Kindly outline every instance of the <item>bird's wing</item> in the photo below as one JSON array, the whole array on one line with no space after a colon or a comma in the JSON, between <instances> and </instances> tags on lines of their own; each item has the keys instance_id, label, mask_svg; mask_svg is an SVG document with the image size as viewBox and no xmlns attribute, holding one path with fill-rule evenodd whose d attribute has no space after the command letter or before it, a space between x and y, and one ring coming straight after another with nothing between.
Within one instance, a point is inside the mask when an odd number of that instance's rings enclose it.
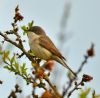
<instances>
[{"instance_id":1,"label":"bird's wing","mask_svg":"<svg viewBox=\"0 0 100 98\"><path fill-rule=\"evenodd\" d=\"M64 58L62 59L66 60L61 54L54 44L53 43L48 36L42 36L40 37L39 38L39 44L43 47L50 51L51 53L59 57L60 58ZM46 40L45 41L45 39L46 39Z\"/></svg>"}]
</instances>

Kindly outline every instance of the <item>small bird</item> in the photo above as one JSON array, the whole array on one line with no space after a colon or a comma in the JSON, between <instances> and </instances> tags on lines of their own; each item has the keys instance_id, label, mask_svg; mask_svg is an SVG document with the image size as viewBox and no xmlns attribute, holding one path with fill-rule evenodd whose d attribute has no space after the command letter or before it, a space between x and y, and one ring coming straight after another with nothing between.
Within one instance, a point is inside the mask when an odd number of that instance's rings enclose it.
<instances>
[{"instance_id":1,"label":"small bird","mask_svg":"<svg viewBox=\"0 0 100 98\"><path fill-rule=\"evenodd\" d=\"M35 56L39 58L47 61L50 60L54 60L61 64L68 69L76 76L75 72L71 70L71 68L65 63L65 59L59 51L54 44L46 34L45 32L41 27L37 26L34 26L32 27L27 30L27 34L29 42L29 45L31 50L34 54Z\"/></svg>"}]
</instances>

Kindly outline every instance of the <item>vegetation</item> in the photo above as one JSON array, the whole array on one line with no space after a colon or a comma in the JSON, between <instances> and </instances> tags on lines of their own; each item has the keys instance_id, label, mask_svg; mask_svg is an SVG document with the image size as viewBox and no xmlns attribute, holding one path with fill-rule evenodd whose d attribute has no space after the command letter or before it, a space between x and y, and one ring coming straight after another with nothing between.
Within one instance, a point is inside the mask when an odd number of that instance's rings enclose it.
<instances>
[{"instance_id":1,"label":"vegetation","mask_svg":"<svg viewBox=\"0 0 100 98\"><path fill-rule=\"evenodd\" d=\"M76 90L80 90L81 91L79 97L80 98L87 98L87 97L91 91L92 93L91 98L100 98L100 95L97 95L95 92L95 90L92 92L91 88L88 88L84 90L83 89L87 82L90 82L93 78L92 76L85 74L79 79L78 78L79 73L81 72L84 66L87 62L89 58L94 57L95 53L94 52L94 44L92 43L90 48L86 51L86 53L84 57L84 59L80 65L77 71L76 70L77 77L74 77L69 71L67 79L68 78L69 79L68 84L63 84L68 86L64 86L63 91L60 93L59 93L57 88L55 87L57 86L52 83L51 84L50 77L51 72L52 74L53 65L54 67L54 62L52 61L47 61L42 64L41 63L42 60L36 57L30 50L28 51L26 50L24 45L22 44L26 42L25 40L22 40L22 38L21 34L23 34L23 36L26 36L26 29L31 27L35 24L34 23L33 21L27 24L29 25L26 26L18 27L17 23L20 21L23 21L24 17L21 15L18 5L15 9L15 15L13 19L14 20L11 24L13 28L12 30L8 30L4 32L0 32L0 36L3 37L4 41L3 39L2 44L6 42L8 42L13 45L14 48L18 48L21 52L21 53L19 52L15 53L11 53L11 50L0 50L0 54L2 57L2 65L3 67L11 72L15 73L15 75L19 75L21 77L26 81L27 85L29 84L33 84L32 85L33 90L31 95L30 96L30 97L37 98L64 98L68 97L67 98L71 97L71 96ZM17 98L17 93L22 93L23 91L19 86L17 83L15 86L15 90L12 91L8 97L9 98ZM26 60L27 59L31 62L32 68L33 69L29 72L27 71L28 69L26 65L26 62L23 60L24 61L23 64L20 64L18 61L18 59L23 59L23 56L26 56ZM44 89L44 91L42 95L41 96L36 94L35 95L35 90L37 87L40 88ZM10 35L15 36L17 37L15 38L17 39L13 40L9 37ZM3 83L2 79L1 81L0 79L0 85L4 84ZM50 87L50 88L47 87L47 83ZM21 29L22 31L22 32L20 31ZM37 81L38 79L38 83ZM74 83L74 87L73 85ZM81 81L78 81L79 80Z\"/></svg>"}]
</instances>

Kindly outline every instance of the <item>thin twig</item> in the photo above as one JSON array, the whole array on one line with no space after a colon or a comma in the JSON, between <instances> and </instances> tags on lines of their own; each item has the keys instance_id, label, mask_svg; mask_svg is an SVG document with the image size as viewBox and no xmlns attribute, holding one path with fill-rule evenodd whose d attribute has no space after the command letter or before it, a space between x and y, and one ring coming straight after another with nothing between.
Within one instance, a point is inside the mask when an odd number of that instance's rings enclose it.
<instances>
[{"instance_id":1,"label":"thin twig","mask_svg":"<svg viewBox=\"0 0 100 98\"><path fill-rule=\"evenodd\" d=\"M75 90L82 89L78 87L84 82L82 81L80 82L76 85L75 86L68 94L68 98L70 97Z\"/></svg>"},{"instance_id":2,"label":"thin twig","mask_svg":"<svg viewBox=\"0 0 100 98\"><path fill-rule=\"evenodd\" d=\"M27 51L26 53L25 49L15 42L13 41L5 35L4 34L0 32L0 34L5 40L6 41L10 43L20 49L27 57L30 61L35 62L33 56L31 56ZM55 93L56 95L57 93L58 98L62 98L56 89L52 84L49 79L45 79L48 83ZM21 74L20 77L21 75L24 79L25 77L24 78ZM29 81L32 82L34 81Z\"/></svg>"},{"instance_id":3,"label":"thin twig","mask_svg":"<svg viewBox=\"0 0 100 98\"><path fill-rule=\"evenodd\" d=\"M84 66L87 62L90 57L94 56L94 44L92 43L90 48L87 52L87 53L84 57L84 59L81 64L77 71L76 70L76 75L78 75L82 70ZM74 79L70 79L68 83L69 83L66 89L65 88L62 94L63 98L68 92L68 91L72 85L72 83L78 78L76 77L72 78Z\"/></svg>"},{"instance_id":4,"label":"thin twig","mask_svg":"<svg viewBox=\"0 0 100 98\"><path fill-rule=\"evenodd\" d=\"M3 82L4 81L0 80L0 84L3 84Z\"/></svg>"},{"instance_id":5,"label":"thin twig","mask_svg":"<svg viewBox=\"0 0 100 98\"><path fill-rule=\"evenodd\" d=\"M46 81L50 86L53 90L57 96L57 98L63 98L58 92L55 86L54 87L48 78L45 79Z\"/></svg>"},{"instance_id":6,"label":"thin twig","mask_svg":"<svg viewBox=\"0 0 100 98\"><path fill-rule=\"evenodd\" d=\"M34 56L30 55L28 52L27 53L25 49L15 42L13 41L4 34L0 32L0 34L4 39L6 41L10 43L20 49L27 57L30 61L35 62L34 60Z\"/></svg>"},{"instance_id":7,"label":"thin twig","mask_svg":"<svg viewBox=\"0 0 100 98\"><path fill-rule=\"evenodd\" d=\"M72 85L73 81L76 80L77 77L72 78L74 79L70 79L68 83L69 83L66 89L64 89L62 96L64 97L65 96ZM76 73L77 76L82 70L85 64L86 64L89 57L87 56L85 56L85 58L83 62L81 64L79 68Z\"/></svg>"},{"instance_id":8,"label":"thin twig","mask_svg":"<svg viewBox=\"0 0 100 98\"><path fill-rule=\"evenodd\" d=\"M83 74L83 76L80 82L79 83L75 82L75 86L68 94L68 98L70 97L75 90L82 89L78 86L82 86L80 87L84 86L84 83L89 82L93 79L93 77L89 75L85 74Z\"/></svg>"},{"instance_id":9,"label":"thin twig","mask_svg":"<svg viewBox=\"0 0 100 98\"><path fill-rule=\"evenodd\" d=\"M17 93L21 93L22 91L17 83L15 86L15 90L11 91L10 96L9 94L8 98L17 98L17 94L16 96Z\"/></svg>"}]
</instances>

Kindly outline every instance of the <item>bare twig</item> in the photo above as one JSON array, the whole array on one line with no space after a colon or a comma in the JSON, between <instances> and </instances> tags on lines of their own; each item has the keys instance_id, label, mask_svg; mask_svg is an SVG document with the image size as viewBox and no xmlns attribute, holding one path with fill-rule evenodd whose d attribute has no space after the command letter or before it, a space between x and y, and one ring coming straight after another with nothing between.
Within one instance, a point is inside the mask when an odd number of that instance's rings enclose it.
<instances>
[{"instance_id":1,"label":"bare twig","mask_svg":"<svg viewBox=\"0 0 100 98\"><path fill-rule=\"evenodd\" d=\"M45 79L49 85L53 90L55 93L57 97L58 98L63 98L58 92L55 86L53 85L52 84L48 78L45 78Z\"/></svg>"},{"instance_id":2,"label":"bare twig","mask_svg":"<svg viewBox=\"0 0 100 98\"><path fill-rule=\"evenodd\" d=\"M24 56L22 55L26 55L27 58L33 63L38 63L39 65L40 60L36 60L36 57L33 56L24 49L23 42L20 35L19 35L18 31L19 29L17 25L17 22L22 20L23 18L24 17L20 14L19 9L19 8L18 5L15 9L15 15L13 19L14 19L13 23L12 24L13 29L9 31L7 31L4 33L0 32L0 34L4 39L4 41L6 41L13 45L22 51L22 54L18 57ZM29 82L34 84L34 80L32 80L32 77L26 77L23 75L19 73L16 73L16 70L14 70L13 66L12 66L7 62L3 62L5 63L10 66L11 66L12 70L13 68L13 72L14 72L25 79L26 80L30 81ZM61 98L60 94L58 92L54 86L52 84L49 79L45 79L48 83L49 84L53 91L57 96L57 98ZM12 91L8 98L12 97L13 98L17 98L16 93L18 91L14 90L16 91ZM7 35L9 34L12 34L16 36L16 41L11 40ZM37 84L38 87L42 87L43 89L48 90L44 87L46 86L41 86L41 84ZM38 67L34 68L36 70L39 68L36 68Z\"/></svg>"},{"instance_id":3,"label":"bare twig","mask_svg":"<svg viewBox=\"0 0 100 98\"><path fill-rule=\"evenodd\" d=\"M17 93L21 93L22 91L19 87L19 85L17 83L15 86L15 91L13 90L8 97L9 98L17 98L16 92Z\"/></svg>"},{"instance_id":4,"label":"bare twig","mask_svg":"<svg viewBox=\"0 0 100 98\"><path fill-rule=\"evenodd\" d=\"M94 78L89 75L85 74L84 74L81 81L79 83L75 82L75 86L68 94L68 98L70 97L75 90L82 89L78 86L84 86L85 81L86 82L89 82Z\"/></svg>"},{"instance_id":5,"label":"bare twig","mask_svg":"<svg viewBox=\"0 0 100 98\"><path fill-rule=\"evenodd\" d=\"M0 32L0 34L5 40L6 41L10 43L20 49L24 54L25 55L26 55L29 60L33 62L35 62L33 55L32 57L28 52L27 53L25 49L15 42L11 40L11 39L6 36L8 35L4 35L4 34ZM57 98L61 98L60 95L52 84L49 79L45 79L48 83L55 93L56 94L60 97ZM25 78L24 76L23 78Z\"/></svg>"},{"instance_id":6,"label":"bare twig","mask_svg":"<svg viewBox=\"0 0 100 98\"><path fill-rule=\"evenodd\" d=\"M92 42L90 49L88 49L88 50L85 56L84 55L84 60L82 62L80 66L76 72L76 75L78 75L82 70L84 66L87 62L90 57L94 56L94 44ZM65 88L62 94L63 98L68 92L68 91L72 85L72 84L76 79L77 77L72 78L74 79L70 79L68 83L69 83L66 89Z\"/></svg>"},{"instance_id":7,"label":"bare twig","mask_svg":"<svg viewBox=\"0 0 100 98\"><path fill-rule=\"evenodd\" d=\"M84 82L82 81L77 84L75 84L75 86L68 94L68 98L70 97L75 90L81 89L79 86Z\"/></svg>"},{"instance_id":8,"label":"bare twig","mask_svg":"<svg viewBox=\"0 0 100 98\"><path fill-rule=\"evenodd\" d=\"M0 34L4 39L6 41L10 43L20 49L24 54L25 55L26 55L29 60L33 62L35 62L34 57L35 56L30 55L28 52L27 53L25 49L15 42L11 40L11 39L7 37L8 36L0 32Z\"/></svg>"},{"instance_id":9,"label":"bare twig","mask_svg":"<svg viewBox=\"0 0 100 98\"><path fill-rule=\"evenodd\" d=\"M3 84L3 81L0 80L0 84Z\"/></svg>"}]
</instances>

